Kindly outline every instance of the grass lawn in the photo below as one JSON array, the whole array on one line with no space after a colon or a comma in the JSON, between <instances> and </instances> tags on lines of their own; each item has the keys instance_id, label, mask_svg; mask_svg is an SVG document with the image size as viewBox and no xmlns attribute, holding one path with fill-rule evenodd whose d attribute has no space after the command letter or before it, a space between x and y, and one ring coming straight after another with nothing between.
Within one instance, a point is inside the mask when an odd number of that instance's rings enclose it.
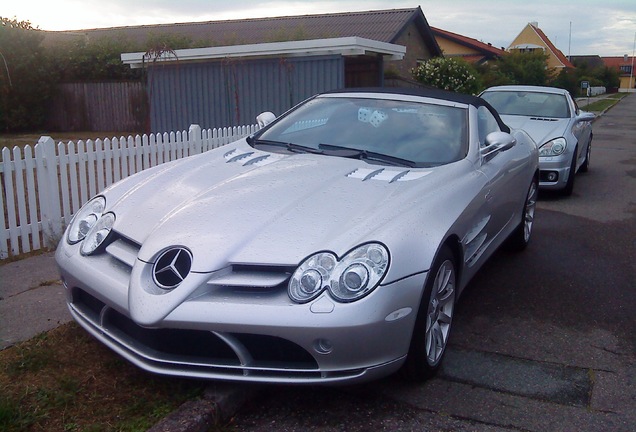
<instances>
[{"instance_id":1,"label":"grass lawn","mask_svg":"<svg viewBox=\"0 0 636 432\"><path fill-rule=\"evenodd\" d=\"M588 106L583 103L578 103L582 110L598 113L602 112L607 109L611 107L620 101L623 97L627 96L627 93L616 93L608 96L604 98L591 103Z\"/></svg>"},{"instance_id":2,"label":"grass lawn","mask_svg":"<svg viewBox=\"0 0 636 432\"><path fill-rule=\"evenodd\" d=\"M28 341L0 351L0 430L4 432L41 431L144 431L188 399L195 398L202 394L205 384L201 381L170 378L152 375L130 364L96 341L75 323L68 323L49 332L43 333Z\"/></svg>"}]
</instances>

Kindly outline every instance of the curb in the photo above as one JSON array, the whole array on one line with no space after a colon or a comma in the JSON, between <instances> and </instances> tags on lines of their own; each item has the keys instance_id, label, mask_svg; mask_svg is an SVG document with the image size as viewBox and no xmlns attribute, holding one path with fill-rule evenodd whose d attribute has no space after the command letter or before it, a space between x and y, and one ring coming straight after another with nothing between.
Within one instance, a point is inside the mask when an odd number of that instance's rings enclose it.
<instances>
[{"instance_id":1,"label":"curb","mask_svg":"<svg viewBox=\"0 0 636 432\"><path fill-rule=\"evenodd\" d=\"M215 383L208 386L200 399L186 401L178 408L149 429L148 432L205 432L218 423L231 417L247 402L256 397L261 388L251 385L231 383Z\"/></svg>"}]
</instances>

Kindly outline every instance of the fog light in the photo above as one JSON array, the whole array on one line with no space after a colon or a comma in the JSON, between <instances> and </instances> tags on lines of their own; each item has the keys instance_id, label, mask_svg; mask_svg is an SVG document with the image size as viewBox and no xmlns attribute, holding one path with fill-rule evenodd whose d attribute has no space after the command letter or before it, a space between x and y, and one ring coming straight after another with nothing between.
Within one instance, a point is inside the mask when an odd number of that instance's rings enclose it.
<instances>
[{"instance_id":1,"label":"fog light","mask_svg":"<svg viewBox=\"0 0 636 432\"><path fill-rule=\"evenodd\" d=\"M333 347L332 342L326 339L318 339L314 341L314 350L319 354L330 354L333 349Z\"/></svg>"},{"instance_id":2,"label":"fog light","mask_svg":"<svg viewBox=\"0 0 636 432\"><path fill-rule=\"evenodd\" d=\"M557 171L541 171L540 174L540 180L543 182L554 182L558 181L559 177L559 175Z\"/></svg>"}]
</instances>

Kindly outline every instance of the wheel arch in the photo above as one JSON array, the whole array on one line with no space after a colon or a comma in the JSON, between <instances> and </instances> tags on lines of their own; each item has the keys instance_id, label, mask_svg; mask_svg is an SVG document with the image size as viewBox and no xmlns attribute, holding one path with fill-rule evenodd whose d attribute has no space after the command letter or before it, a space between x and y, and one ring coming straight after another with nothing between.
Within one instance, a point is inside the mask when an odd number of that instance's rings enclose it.
<instances>
[{"instance_id":1,"label":"wheel arch","mask_svg":"<svg viewBox=\"0 0 636 432\"><path fill-rule=\"evenodd\" d=\"M461 239L455 234L451 234L442 244L440 247L440 251L445 245L449 248L455 260L456 268L456 282L457 286L461 286L461 283L463 275L463 268L464 256L463 249L461 243Z\"/></svg>"}]
</instances>

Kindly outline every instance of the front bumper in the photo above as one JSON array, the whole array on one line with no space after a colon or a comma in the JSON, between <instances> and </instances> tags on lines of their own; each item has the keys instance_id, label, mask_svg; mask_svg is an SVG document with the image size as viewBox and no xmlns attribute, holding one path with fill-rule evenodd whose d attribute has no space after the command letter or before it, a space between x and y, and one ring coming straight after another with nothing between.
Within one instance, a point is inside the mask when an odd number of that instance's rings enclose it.
<instances>
[{"instance_id":1,"label":"front bumper","mask_svg":"<svg viewBox=\"0 0 636 432\"><path fill-rule=\"evenodd\" d=\"M356 302L344 304L335 302L326 294L307 304L294 304L287 298L286 285L261 295L250 292L230 293L221 289L216 293L206 287L183 302L152 328L141 325L130 318L128 289L132 270L107 254L89 257L81 257L73 247L61 241L56 257L67 292L68 305L74 319L96 338L133 363L149 372L185 377L241 381L283 383L350 383L366 381L388 375L399 369L407 354L426 273L418 274L378 288L368 296Z\"/></svg>"},{"instance_id":2,"label":"front bumper","mask_svg":"<svg viewBox=\"0 0 636 432\"><path fill-rule=\"evenodd\" d=\"M556 157L539 157L539 163L540 175L539 188L547 190L559 190L565 188L570 175L572 155L567 154ZM549 177L556 175L556 180Z\"/></svg>"}]
</instances>

